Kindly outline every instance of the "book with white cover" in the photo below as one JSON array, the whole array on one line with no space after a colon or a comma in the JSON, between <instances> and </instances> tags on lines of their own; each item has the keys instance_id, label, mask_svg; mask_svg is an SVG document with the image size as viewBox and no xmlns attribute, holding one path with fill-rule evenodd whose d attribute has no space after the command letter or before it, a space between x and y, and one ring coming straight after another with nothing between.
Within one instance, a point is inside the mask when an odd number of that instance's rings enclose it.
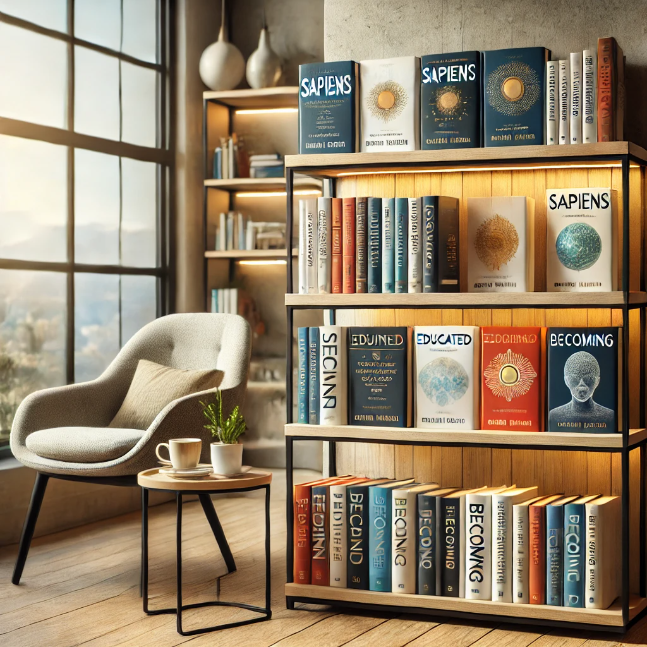
<instances>
[{"instance_id":1,"label":"book with white cover","mask_svg":"<svg viewBox=\"0 0 647 647\"><path fill-rule=\"evenodd\" d=\"M299 287L298 292L300 294L307 294L306 258L306 249L307 243L306 210L307 212L306 200L299 200L299 245L298 268Z\"/></svg>"},{"instance_id":2,"label":"book with white cover","mask_svg":"<svg viewBox=\"0 0 647 647\"><path fill-rule=\"evenodd\" d=\"M468 226L468 292L530 292L534 290L534 199L521 196L505 197L467 198Z\"/></svg>"},{"instance_id":3,"label":"book with white cover","mask_svg":"<svg viewBox=\"0 0 647 647\"><path fill-rule=\"evenodd\" d=\"M570 53L570 104L570 123L569 127L570 141L571 144L578 144L582 143L582 109L583 105L582 88L582 52Z\"/></svg>"},{"instance_id":4,"label":"book with white cover","mask_svg":"<svg viewBox=\"0 0 647 647\"><path fill-rule=\"evenodd\" d=\"M583 103L582 126L582 143L597 143L597 50L583 50L583 72L582 76L583 84L582 97Z\"/></svg>"},{"instance_id":5,"label":"book with white cover","mask_svg":"<svg viewBox=\"0 0 647 647\"><path fill-rule=\"evenodd\" d=\"M540 500L545 497L538 496L513 505L512 512L513 545L512 558L512 603L528 604L530 600L529 591L530 538L529 525L529 505Z\"/></svg>"},{"instance_id":6,"label":"book with white cover","mask_svg":"<svg viewBox=\"0 0 647 647\"><path fill-rule=\"evenodd\" d=\"M470 326L415 326L414 331L414 373L416 384L414 393L415 419L415 427L420 428L455 430L464 429L471 430L479 428L480 365L480 336L478 327Z\"/></svg>"},{"instance_id":7,"label":"book with white cover","mask_svg":"<svg viewBox=\"0 0 647 647\"><path fill-rule=\"evenodd\" d=\"M347 394L346 329L340 326L320 326L319 356L320 412L319 425L337 426L347 424Z\"/></svg>"},{"instance_id":8,"label":"book with white cover","mask_svg":"<svg viewBox=\"0 0 647 647\"><path fill-rule=\"evenodd\" d=\"M317 235L318 293L323 294L327 294L331 293L331 271L332 267L331 248L332 198L326 197L317 198Z\"/></svg>"},{"instance_id":9,"label":"book with white cover","mask_svg":"<svg viewBox=\"0 0 647 647\"><path fill-rule=\"evenodd\" d=\"M491 557L492 581L491 600L497 602L504 602L511 603L513 599L512 583L513 579L513 537L514 533L513 520L513 506L524 501L537 497L537 486L522 488L512 488L492 495L492 552Z\"/></svg>"},{"instance_id":10,"label":"book with white cover","mask_svg":"<svg viewBox=\"0 0 647 647\"><path fill-rule=\"evenodd\" d=\"M558 127L559 105L558 80L558 61L547 61L546 67L546 141L547 145L553 145L558 144Z\"/></svg>"},{"instance_id":11,"label":"book with white cover","mask_svg":"<svg viewBox=\"0 0 647 647\"><path fill-rule=\"evenodd\" d=\"M570 115L569 111L570 105L570 61L566 59L558 62L558 76L560 103L559 122L559 145L570 144Z\"/></svg>"},{"instance_id":12,"label":"book with white cover","mask_svg":"<svg viewBox=\"0 0 647 647\"><path fill-rule=\"evenodd\" d=\"M306 294L318 294L318 274L317 251L317 199L313 198L305 200L306 206L305 223L306 234L305 255L306 277Z\"/></svg>"},{"instance_id":13,"label":"book with white cover","mask_svg":"<svg viewBox=\"0 0 647 647\"><path fill-rule=\"evenodd\" d=\"M420 148L420 58L411 56L406 57L361 61L360 66L361 138L360 152L385 151L412 151Z\"/></svg>"},{"instance_id":14,"label":"book with white cover","mask_svg":"<svg viewBox=\"0 0 647 647\"><path fill-rule=\"evenodd\" d=\"M547 226L547 292L592 292L617 290L619 284L616 257L617 245L615 215L616 192L608 188L574 188L570 189L546 189Z\"/></svg>"},{"instance_id":15,"label":"book with white cover","mask_svg":"<svg viewBox=\"0 0 647 647\"><path fill-rule=\"evenodd\" d=\"M421 198L408 198L408 210L409 214L408 223L408 293L422 293L423 264L421 219L422 217Z\"/></svg>"}]
</instances>

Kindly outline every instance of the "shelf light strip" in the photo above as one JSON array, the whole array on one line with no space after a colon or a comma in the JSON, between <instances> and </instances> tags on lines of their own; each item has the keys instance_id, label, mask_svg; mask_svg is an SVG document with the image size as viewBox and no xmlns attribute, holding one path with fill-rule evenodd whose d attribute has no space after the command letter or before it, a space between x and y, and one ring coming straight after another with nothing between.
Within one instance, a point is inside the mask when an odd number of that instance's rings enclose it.
<instances>
[{"instance_id":1,"label":"shelf light strip","mask_svg":"<svg viewBox=\"0 0 647 647\"><path fill-rule=\"evenodd\" d=\"M298 108L274 108L270 109L240 109L235 111L235 114L240 115L262 114L281 113L294 113L298 112Z\"/></svg>"},{"instance_id":2,"label":"shelf light strip","mask_svg":"<svg viewBox=\"0 0 647 647\"><path fill-rule=\"evenodd\" d=\"M608 163L604 164L579 164L575 165L565 164L561 165L529 166L476 167L414 169L383 171L351 171L338 173L336 177L348 176L371 175L382 175L432 173L483 172L510 171L545 170L562 169L588 169L611 168L621 168L621 163Z\"/></svg>"},{"instance_id":3,"label":"shelf light strip","mask_svg":"<svg viewBox=\"0 0 647 647\"><path fill-rule=\"evenodd\" d=\"M241 265L286 265L288 261L284 260L240 260L237 262Z\"/></svg>"},{"instance_id":4,"label":"shelf light strip","mask_svg":"<svg viewBox=\"0 0 647 647\"><path fill-rule=\"evenodd\" d=\"M273 197L283 197L287 196L287 192L283 191L284 192L242 192L234 194L238 198L250 198ZM310 196L317 196L321 194L321 190L299 190L293 192L293 195Z\"/></svg>"}]
</instances>

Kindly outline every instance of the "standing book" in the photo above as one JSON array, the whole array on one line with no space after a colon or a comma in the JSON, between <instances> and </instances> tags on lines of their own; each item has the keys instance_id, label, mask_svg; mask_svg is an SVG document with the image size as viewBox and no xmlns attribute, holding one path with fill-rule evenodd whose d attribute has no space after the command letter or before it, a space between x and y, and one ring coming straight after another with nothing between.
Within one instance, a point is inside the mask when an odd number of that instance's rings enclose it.
<instances>
[{"instance_id":1,"label":"standing book","mask_svg":"<svg viewBox=\"0 0 647 647\"><path fill-rule=\"evenodd\" d=\"M564 548L564 506L578 498L578 495L564 497L553 502L546 507L546 604L553 606L563 606L563 600L564 586L563 582L565 553Z\"/></svg>"},{"instance_id":2,"label":"standing book","mask_svg":"<svg viewBox=\"0 0 647 647\"><path fill-rule=\"evenodd\" d=\"M558 76L560 102L559 125L559 145L565 145L570 144L570 115L569 111L570 107L570 62L567 58L559 61Z\"/></svg>"},{"instance_id":3,"label":"standing book","mask_svg":"<svg viewBox=\"0 0 647 647\"><path fill-rule=\"evenodd\" d=\"M308 352L308 395L309 407L308 420L309 424L319 424L319 417L320 413L319 404L320 389L319 380L319 327L310 327L308 330L309 343Z\"/></svg>"},{"instance_id":4,"label":"standing book","mask_svg":"<svg viewBox=\"0 0 647 647\"><path fill-rule=\"evenodd\" d=\"M307 200L299 200L299 244L298 267L298 294L307 294L306 252L307 244L307 227L306 222Z\"/></svg>"},{"instance_id":5,"label":"standing book","mask_svg":"<svg viewBox=\"0 0 647 647\"><path fill-rule=\"evenodd\" d=\"M368 289L367 280L367 257L368 253L367 238L368 231L367 222L367 208L368 198L364 197L360 197L356 199L356 220L355 224L356 246L356 284L355 293L367 293Z\"/></svg>"},{"instance_id":6,"label":"standing book","mask_svg":"<svg viewBox=\"0 0 647 647\"><path fill-rule=\"evenodd\" d=\"M331 209L331 288L333 294L337 294L342 293L342 278L343 274L342 267L342 198L332 198Z\"/></svg>"},{"instance_id":7,"label":"standing book","mask_svg":"<svg viewBox=\"0 0 647 647\"><path fill-rule=\"evenodd\" d=\"M382 293L395 293L395 198L382 198L382 205L381 238L382 267L381 271L382 275L382 284L381 289Z\"/></svg>"},{"instance_id":8,"label":"standing book","mask_svg":"<svg viewBox=\"0 0 647 647\"><path fill-rule=\"evenodd\" d=\"M306 327L299 327L297 336L298 344L298 383L297 400L298 424L309 424L309 329Z\"/></svg>"},{"instance_id":9,"label":"standing book","mask_svg":"<svg viewBox=\"0 0 647 647\"><path fill-rule=\"evenodd\" d=\"M624 59L622 51L615 38L599 38L597 54L598 62L597 109L598 117L597 122L599 142L616 141L622 141L624 128L624 108L625 98L624 75Z\"/></svg>"},{"instance_id":10,"label":"standing book","mask_svg":"<svg viewBox=\"0 0 647 647\"><path fill-rule=\"evenodd\" d=\"M306 280L306 294L316 294L318 291L318 272L317 249L317 199L306 199L306 206L305 220L306 232L305 262Z\"/></svg>"},{"instance_id":11,"label":"standing book","mask_svg":"<svg viewBox=\"0 0 647 647\"><path fill-rule=\"evenodd\" d=\"M343 293L355 293L356 285L356 226L355 222L356 216L356 198L343 198L342 229L342 289Z\"/></svg>"},{"instance_id":12,"label":"standing book","mask_svg":"<svg viewBox=\"0 0 647 647\"><path fill-rule=\"evenodd\" d=\"M437 238L438 222L438 196L424 196L422 199L422 219L423 243L422 247L423 253L423 293L429 293L438 292L438 242Z\"/></svg>"},{"instance_id":13,"label":"standing book","mask_svg":"<svg viewBox=\"0 0 647 647\"><path fill-rule=\"evenodd\" d=\"M546 506L563 496L557 493L529 505L529 571L528 577L529 587L529 604L545 604L546 596Z\"/></svg>"},{"instance_id":14,"label":"standing book","mask_svg":"<svg viewBox=\"0 0 647 647\"><path fill-rule=\"evenodd\" d=\"M368 216L368 256L367 260L368 268L367 273L368 293L382 293L382 262L383 264L381 239L382 233L382 198L377 198L369 197L367 206Z\"/></svg>"},{"instance_id":15,"label":"standing book","mask_svg":"<svg viewBox=\"0 0 647 647\"><path fill-rule=\"evenodd\" d=\"M558 145L559 96L558 87L558 80L559 74L558 65L558 61L547 61L546 66L547 77L546 82L546 145Z\"/></svg>"},{"instance_id":16,"label":"standing book","mask_svg":"<svg viewBox=\"0 0 647 647\"><path fill-rule=\"evenodd\" d=\"M583 50L583 108L582 131L582 143L595 143L598 141L597 136L597 54L596 50Z\"/></svg>"},{"instance_id":17,"label":"standing book","mask_svg":"<svg viewBox=\"0 0 647 647\"><path fill-rule=\"evenodd\" d=\"M320 392L319 405L320 409L319 418L319 425L336 426L347 424L347 395L346 337L344 328L337 326L320 326L319 331L319 376Z\"/></svg>"},{"instance_id":18,"label":"standing book","mask_svg":"<svg viewBox=\"0 0 647 647\"><path fill-rule=\"evenodd\" d=\"M332 208L332 198L318 198L317 203L318 208L317 217L317 252L318 274L318 293L323 294L331 294L331 230Z\"/></svg>"},{"instance_id":19,"label":"standing book","mask_svg":"<svg viewBox=\"0 0 647 647\"><path fill-rule=\"evenodd\" d=\"M530 535L529 512L529 506L544 497L537 497L513 504L513 527L512 580L512 594L514 603L528 604L530 599L529 592Z\"/></svg>"},{"instance_id":20,"label":"standing book","mask_svg":"<svg viewBox=\"0 0 647 647\"><path fill-rule=\"evenodd\" d=\"M582 89L582 52L570 53L570 59L569 63L570 71L570 85L569 134L571 144L578 144L582 143L582 108L583 104Z\"/></svg>"},{"instance_id":21,"label":"standing book","mask_svg":"<svg viewBox=\"0 0 647 647\"><path fill-rule=\"evenodd\" d=\"M409 203L407 198L395 198L395 293L408 293L408 207Z\"/></svg>"},{"instance_id":22,"label":"standing book","mask_svg":"<svg viewBox=\"0 0 647 647\"><path fill-rule=\"evenodd\" d=\"M422 293L422 258L423 254L422 245L422 235L421 222L422 218L420 198L408 198L408 293Z\"/></svg>"}]
</instances>

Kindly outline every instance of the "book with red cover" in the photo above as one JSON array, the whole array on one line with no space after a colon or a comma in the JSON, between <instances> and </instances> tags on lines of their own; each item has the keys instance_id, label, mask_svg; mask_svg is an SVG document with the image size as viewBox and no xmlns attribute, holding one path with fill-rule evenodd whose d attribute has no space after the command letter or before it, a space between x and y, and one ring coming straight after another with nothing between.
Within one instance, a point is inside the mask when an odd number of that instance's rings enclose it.
<instances>
[{"instance_id":1,"label":"book with red cover","mask_svg":"<svg viewBox=\"0 0 647 647\"><path fill-rule=\"evenodd\" d=\"M598 133L598 142L621 141L623 137L624 109L625 98L624 79L624 59L622 50L613 37L598 39L598 73L597 106L598 117L597 121Z\"/></svg>"},{"instance_id":2,"label":"book with red cover","mask_svg":"<svg viewBox=\"0 0 647 647\"><path fill-rule=\"evenodd\" d=\"M356 281L356 275L355 256L356 252L355 229L355 218L356 198L343 198L342 237L342 266L343 270L342 287L343 293L355 293Z\"/></svg>"},{"instance_id":3,"label":"book with red cover","mask_svg":"<svg viewBox=\"0 0 647 647\"><path fill-rule=\"evenodd\" d=\"M546 506L562 497L562 494L555 494L542 499L529 506L529 540L530 549L529 572L529 604L545 604L546 596Z\"/></svg>"},{"instance_id":4,"label":"book with red cover","mask_svg":"<svg viewBox=\"0 0 647 647\"><path fill-rule=\"evenodd\" d=\"M333 294L342 293L342 202L342 198L332 198L332 226L331 230L332 242L332 261L331 266L332 270L331 283Z\"/></svg>"},{"instance_id":5,"label":"book with red cover","mask_svg":"<svg viewBox=\"0 0 647 647\"><path fill-rule=\"evenodd\" d=\"M543 394L541 357L542 343L542 327L481 327L481 340L482 367L481 376L481 429L496 429L522 431L543 431L542 398Z\"/></svg>"}]
</instances>

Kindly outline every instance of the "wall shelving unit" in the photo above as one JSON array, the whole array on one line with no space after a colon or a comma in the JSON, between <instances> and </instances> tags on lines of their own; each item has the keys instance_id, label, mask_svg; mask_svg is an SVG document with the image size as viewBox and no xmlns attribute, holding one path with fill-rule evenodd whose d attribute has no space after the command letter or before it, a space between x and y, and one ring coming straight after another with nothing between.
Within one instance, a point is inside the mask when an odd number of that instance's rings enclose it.
<instances>
[{"instance_id":1,"label":"wall shelving unit","mask_svg":"<svg viewBox=\"0 0 647 647\"><path fill-rule=\"evenodd\" d=\"M295 172L329 182L330 196L414 197L424 195L447 195L460 198L461 294L347 294L293 295L293 271L289 265L285 300L287 319L287 421L285 432L287 472L287 606L292 609L297 602L385 612L416 613L479 620L496 619L518 623L623 631L647 611L646 507L645 448L647 441L645 382L646 356L645 211L647 151L627 141L567 146L528 146L397 153L367 153L287 156L288 232L295 222L291 199ZM541 493L620 494L622 501L622 594L609 609L600 610L476 601L454 598L374 592L293 583L293 457L295 441L328 441L329 474L350 473L438 482L441 486L538 485ZM623 361L621 378L622 434L596 434L424 430L375 427L302 425L293 423L293 329L296 310L329 309L331 321L339 325L462 325L621 326ZM546 290L546 188L610 187L618 192L618 266L622 290L604 293L551 293ZM535 198L536 293L476 294L466 293L466 197L525 195Z\"/></svg>"}]
</instances>

